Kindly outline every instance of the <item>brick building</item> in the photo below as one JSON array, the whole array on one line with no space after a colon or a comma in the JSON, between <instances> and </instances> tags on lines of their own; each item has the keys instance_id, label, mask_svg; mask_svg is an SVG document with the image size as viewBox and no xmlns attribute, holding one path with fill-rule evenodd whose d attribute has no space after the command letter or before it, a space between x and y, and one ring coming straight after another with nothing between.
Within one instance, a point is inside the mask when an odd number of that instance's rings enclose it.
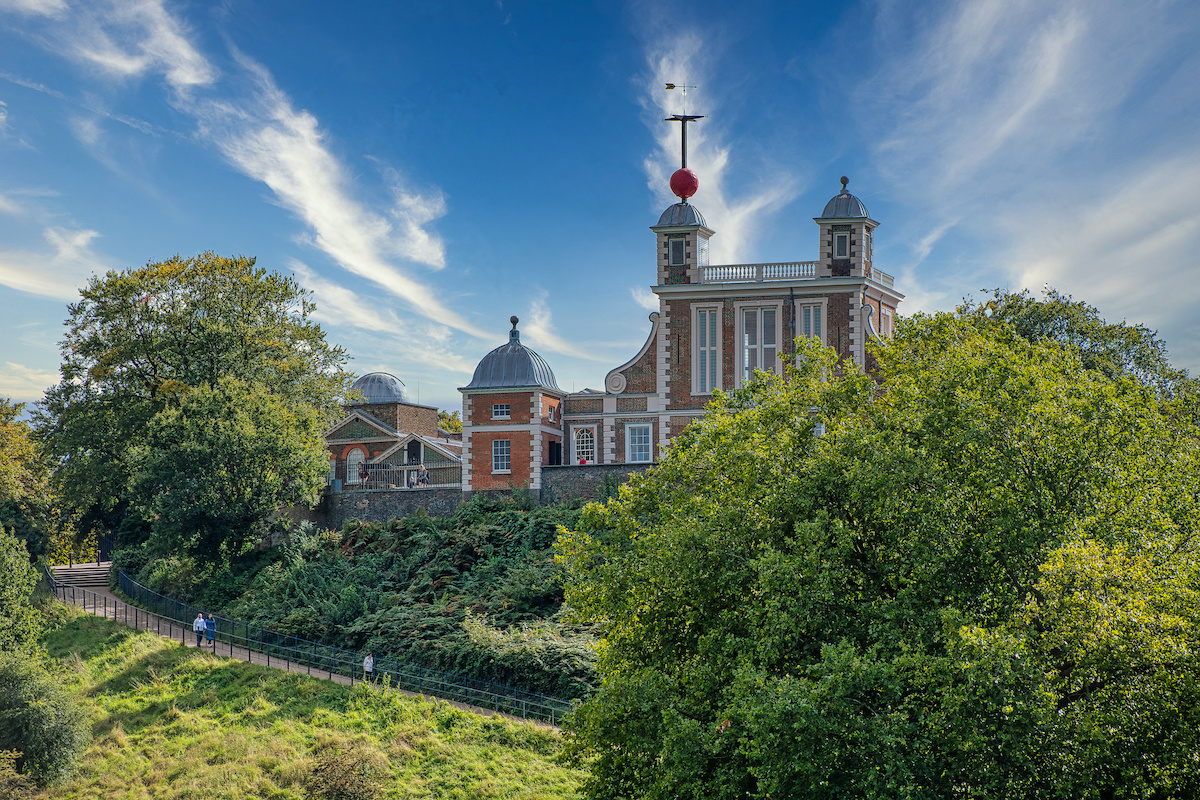
<instances>
[{"instance_id":1,"label":"brick building","mask_svg":"<svg viewBox=\"0 0 1200 800\"><path fill-rule=\"evenodd\" d=\"M325 433L330 463L330 482L335 491L345 488L402 488L415 481L421 466L426 467L428 485L456 485L460 482L461 436L439 429L437 408L409 402L403 381L388 373L376 372L363 375L351 386L358 400L345 406L346 416Z\"/></svg>"},{"instance_id":2,"label":"brick building","mask_svg":"<svg viewBox=\"0 0 1200 800\"><path fill-rule=\"evenodd\" d=\"M481 362L470 385L463 387L463 491L527 485L540 490L543 465L652 464L669 440L703 412L715 389L736 390L758 370L780 373L799 336L814 336L846 358L871 369L865 346L868 336L889 336L901 294L895 291L892 276L873 267L872 238L877 225L861 201L847 190L848 179L815 219L817 260L762 264L710 265L709 240L715 233L687 198L695 191L697 180L685 167L672 176L672 188L682 200L666 209L654 227L658 311L651 314L648 340L631 360L607 373L603 391L561 392L546 361L520 343L515 316L509 344L492 351Z\"/></svg>"}]
</instances>

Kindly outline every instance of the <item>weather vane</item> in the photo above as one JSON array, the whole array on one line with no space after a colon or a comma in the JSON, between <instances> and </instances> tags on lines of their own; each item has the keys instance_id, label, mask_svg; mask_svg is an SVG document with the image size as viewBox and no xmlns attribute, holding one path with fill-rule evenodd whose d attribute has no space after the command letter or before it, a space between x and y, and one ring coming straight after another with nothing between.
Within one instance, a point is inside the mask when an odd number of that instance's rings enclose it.
<instances>
[{"instance_id":1,"label":"weather vane","mask_svg":"<svg viewBox=\"0 0 1200 800\"><path fill-rule=\"evenodd\" d=\"M698 188L699 180L695 173L687 167L687 123L702 119L705 115L674 114L663 121L679 122L681 126L681 168L672 175L670 181L670 188L686 204L689 197L693 195ZM678 88L682 89L685 96L688 88L698 88L694 86L678 85L671 83L665 83L666 89L671 90Z\"/></svg>"},{"instance_id":2,"label":"weather vane","mask_svg":"<svg viewBox=\"0 0 1200 800\"><path fill-rule=\"evenodd\" d=\"M670 117L663 120L666 121L677 121L681 123L681 169L687 169L687 137L686 132L688 123L696 120L703 119L704 115L675 114ZM687 89L694 89L699 87L686 85L670 83L665 83L665 89L671 90L678 88L682 90L682 94L686 98Z\"/></svg>"}]
</instances>

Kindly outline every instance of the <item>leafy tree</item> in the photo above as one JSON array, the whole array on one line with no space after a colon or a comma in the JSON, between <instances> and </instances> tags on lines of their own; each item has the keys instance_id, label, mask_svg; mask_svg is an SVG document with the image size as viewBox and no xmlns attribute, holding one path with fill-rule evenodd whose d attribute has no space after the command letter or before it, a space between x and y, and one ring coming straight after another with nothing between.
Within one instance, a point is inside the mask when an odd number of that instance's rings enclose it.
<instances>
[{"instance_id":1,"label":"leafy tree","mask_svg":"<svg viewBox=\"0 0 1200 800\"><path fill-rule=\"evenodd\" d=\"M571 722L574 750L592 763L591 797L1105 797L1196 796L1200 786L1195 757L1200 741L1200 563L1197 431L1189 416L1166 413L1153 388L1120 370L1111 376L1086 365L1077 348L1020 335L1013 327L968 313L908 319L878 351L879 381L835 369L832 354L802 341L800 366L783 378L765 377L733 396L717 395L708 415L684 430L658 468L634 479L614 502L587 508L577 529L560 538L560 560L568 567L566 602L601 630L600 688Z\"/></svg>"},{"instance_id":2,"label":"leafy tree","mask_svg":"<svg viewBox=\"0 0 1200 800\"><path fill-rule=\"evenodd\" d=\"M1169 362L1166 345L1155 333L1142 324L1108 323L1101 318L1097 309L1082 301L1076 301L1052 288L1046 288L1042 299L1035 298L1027 289L1018 293L994 290L985 302L964 301L957 313L980 322L1007 325L1020 335L1032 341L1047 339L1077 349L1084 367L1098 370L1111 378L1126 374L1166 395L1195 388L1194 381L1188 378L1186 371L1172 367Z\"/></svg>"},{"instance_id":3,"label":"leafy tree","mask_svg":"<svg viewBox=\"0 0 1200 800\"><path fill-rule=\"evenodd\" d=\"M438 410L438 427L443 430L454 433L462 433L462 421L458 410L451 412L443 410Z\"/></svg>"},{"instance_id":4,"label":"leafy tree","mask_svg":"<svg viewBox=\"0 0 1200 800\"><path fill-rule=\"evenodd\" d=\"M326 343L323 330L310 318L315 306L294 279L257 268L252 258L224 258L210 252L186 259L178 258L93 278L70 309L62 344L62 382L49 390L35 418L38 431L57 462L55 482L88 522L145 537L145 527L127 519L145 514L162 542L178 532L178 514L165 515L167 498L198 498L203 492L179 492L189 477L181 473L168 480L172 457L148 451L151 439L181 441L183 426L204 427L202 414L224 415L243 399L275 419L264 428L294 423L292 442L318 447L312 432L332 422L340 412L338 398L348 387L344 349ZM288 478L294 485L280 493L280 482L264 481L256 491L262 504L310 494L317 478L306 468ZM227 420L210 417L209 445L228 435L225 445L248 441L233 435ZM257 453L229 453L231 459L243 464ZM310 463L310 454L291 457L286 463ZM178 469L190 469L186 457L175 460ZM233 535L235 542L250 532L241 529ZM210 481L216 476L195 474L190 477ZM210 535L203 537L208 548L217 544Z\"/></svg>"},{"instance_id":5,"label":"leafy tree","mask_svg":"<svg viewBox=\"0 0 1200 800\"><path fill-rule=\"evenodd\" d=\"M130 495L136 507L154 520L152 538L157 550L179 549L192 556L222 553L225 557L238 554L254 543L248 537L281 505L314 504L328 468L321 416L312 407L294 406L258 385L225 378L213 389L201 386L182 396L177 407L167 407L150 420L145 440L135 460L137 467L131 480Z\"/></svg>"},{"instance_id":6,"label":"leafy tree","mask_svg":"<svg viewBox=\"0 0 1200 800\"><path fill-rule=\"evenodd\" d=\"M89 728L86 714L75 699L68 694L39 663L23 654L0 652L0 751L18 751L20 755L15 764L17 770L43 784L59 781L71 775L89 738Z\"/></svg>"},{"instance_id":7,"label":"leafy tree","mask_svg":"<svg viewBox=\"0 0 1200 800\"><path fill-rule=\"evenodd\" d=\"M38 616L31 604L31 594L38 580L37 571L30 562L29 554L23 542L10 531L0 526L0 581L0 652L15 651L34 645L39 634Z\"/></svg>"},{"instance_id":8,"label":"leafy tree","mask_svg":"<svg viewBox=\"0 0 1200 800\"><path fill-rule=\"evenodd\" d=\"M48 550L53 527L48 481L49 471L46 460L27 423L19 418L25 406L0 397L0 526L10 528L25 542L33 559L45 555Z\"/></svg>"}]
</instances>

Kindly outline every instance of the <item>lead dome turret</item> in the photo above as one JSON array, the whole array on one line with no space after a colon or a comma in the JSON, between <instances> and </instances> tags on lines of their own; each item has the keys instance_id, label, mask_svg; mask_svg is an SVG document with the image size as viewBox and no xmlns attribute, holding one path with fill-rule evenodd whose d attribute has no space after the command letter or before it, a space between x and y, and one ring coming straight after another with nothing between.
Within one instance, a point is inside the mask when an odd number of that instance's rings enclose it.
<instances>
[{"instance_id":1,"label":"lead dome turret","mask_svg":"<svg viewBox=\"0 0 1200 800\"><path fill-rule=\"evenodd\" d=\"M560 392L551 368L540 355L520 342L516 315L509 318L512 325L509 342L488 353L478 364L471 382L460 390L506 388L530 388L539 387Z\"/></svg>"},{"instance_id":2,"label":"lead dome turret","mask_svg":"<svg viewBox=\"0 0 1200 800\"><path fill-rule=\"evenodd\" d=\"M361 393L364 399L358 402L371 404L375 403L408 402L407 392L404 383L397 377L387 372L372 372L362 376L355 381L351 388Z\"/></svg>"}]
</instances>

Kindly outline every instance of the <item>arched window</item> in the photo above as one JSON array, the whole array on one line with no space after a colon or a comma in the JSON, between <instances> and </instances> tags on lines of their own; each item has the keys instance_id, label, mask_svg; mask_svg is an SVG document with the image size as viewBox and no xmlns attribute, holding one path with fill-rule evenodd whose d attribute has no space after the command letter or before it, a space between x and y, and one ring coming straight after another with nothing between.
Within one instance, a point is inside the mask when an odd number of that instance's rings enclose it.
<instances>
[{"instance_id":1,"label":"arched window","mask_svg":"<svg viewBox=\"0 0 1200 800\"><path fill-rule=\"evenodd\" d=\"M596 461L595 438L594 428L589 427L574 428L574 444L575 448L574 463L579 464L592 464Z\"/></svg>"},{"instance_id":2,"label":"arched window","mask_svg":"<svg viewBox=\"0 0 1200 800\"><path fill-rule=\"evenodd\" d=\"M345 479L347 483L357 484L362 482L362 466L366 460L365 452L361 449L355 448L349 452L346 459L347 467Z\"/></svg>"}]
</instances>

